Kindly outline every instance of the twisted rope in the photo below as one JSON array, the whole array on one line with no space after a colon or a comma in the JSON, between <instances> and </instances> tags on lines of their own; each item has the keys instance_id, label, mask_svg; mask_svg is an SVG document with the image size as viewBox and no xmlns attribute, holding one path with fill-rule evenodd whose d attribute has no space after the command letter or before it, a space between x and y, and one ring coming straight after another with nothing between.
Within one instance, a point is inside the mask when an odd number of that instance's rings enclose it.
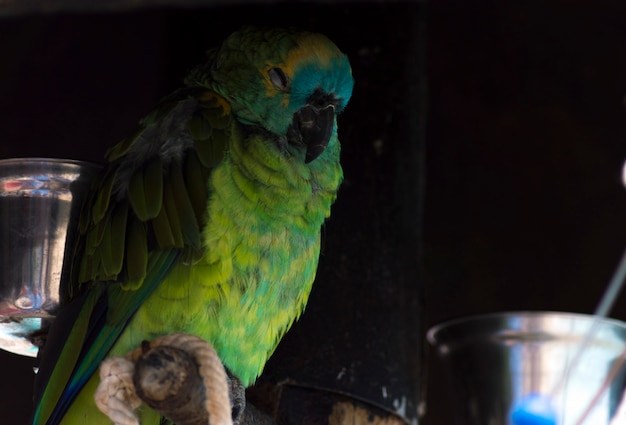
<instances>
[{"instance_id":1,"label":"twisted rope","mask_svg":"<svg viewBox=\"0 0 626 425\"><path fill-rule=\"evenodd\" d=\"M102 364L100 370L100 377L101 381L96 391L95 397L96 405L105 414L117 425L140 425L135 412L142 402L138 396L133 381L134 365L149 349L161 346L168 346L180 349L190 354L198 366L198 371L204 386L204 407L209 419L208 424L213 425L232 425L228 380L225 370L215 350L210 344L198 337L188 334L176 333L160 337L133 350L124 357L112 357L105 360Z\"/></svg>"}]
</instances>

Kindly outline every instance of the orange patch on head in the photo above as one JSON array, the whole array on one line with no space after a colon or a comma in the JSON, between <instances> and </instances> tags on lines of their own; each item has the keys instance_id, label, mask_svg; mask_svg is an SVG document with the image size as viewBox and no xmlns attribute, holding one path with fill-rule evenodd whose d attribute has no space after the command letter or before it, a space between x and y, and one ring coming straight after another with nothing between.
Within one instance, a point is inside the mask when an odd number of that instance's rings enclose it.
<instances>
[{"instance_id":1,"label":"orange patch on head","mask_svg":"<svg viewBox=\"0 0 626 425\"><path fill-rule=\"evenodd\" d=\"M298 47L290 51L286 59L284 71L291 76L294 72L297 65L303 62L307 62L307 58L315 58L316 62L320 63L322 67L327 66L332 58L342 55L338 48L326 37L320 34L311 34L307 33L298 38Z\"/></svg>"},{"instance_id":2,"label":"orange patch on head","mask_svg":"<svg viewBox=\"0 0 626 425\"><path fill-rule=\"evenodd\" d=\"M229 115L231 112L231 108L229 103L223 97L216 93L212 91L207 90L200 95L198 99L202 102L209 102L213 101L213 102L221 107L223 111L222 115Z\"/></svg>"},{"instance_id":3,"label":"orange patch on head","mask_svg":"<svg viewBox=\"0 0 626 425\"><path fill-rule=\"evenodd\" d=\"M271 81L269 77L269 70L274 67L280 68L286 75L291 80L295 74L296 68L304 63L317 62L322 68L329 66L331 59L338 57L343 55L339 49L324 35L312 33L305 33L296 39L298 46L290 50L283 63L274 63L268 64L265 68L259 71L264 74L268 97L272 97L284 93L276 88ZM283 96L283 105L287 106L289 102L288 96Z\"/></svg>"}]
</instances>

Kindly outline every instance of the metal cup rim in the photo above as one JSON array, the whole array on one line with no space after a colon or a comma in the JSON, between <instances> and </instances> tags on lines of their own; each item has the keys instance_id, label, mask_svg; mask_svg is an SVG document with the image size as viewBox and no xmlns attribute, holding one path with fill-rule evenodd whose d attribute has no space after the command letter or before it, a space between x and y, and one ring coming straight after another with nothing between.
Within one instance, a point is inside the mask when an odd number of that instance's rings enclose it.
<instances>
[{"instance_id":1,"label":"metal cup rim","mask_svg":"<svg viewBox=\"0 0 626 425\"><path fill-rule=\"evenodd\" d=\"M496 319L516 318L525 317L555 317L575 319L591 320L597 317L591 314L559 311L541 310L522 310L518 311L505 311L466 315L444 321L433 326L427 331L426 336L427 341L433 346L437 346L441 341L437 337L440 332L446 329L450 329L460 325ZM626 330L626 323L619 320L607 317L598 318L600 324L612 325Z\"/></svg>"}]
</instances>

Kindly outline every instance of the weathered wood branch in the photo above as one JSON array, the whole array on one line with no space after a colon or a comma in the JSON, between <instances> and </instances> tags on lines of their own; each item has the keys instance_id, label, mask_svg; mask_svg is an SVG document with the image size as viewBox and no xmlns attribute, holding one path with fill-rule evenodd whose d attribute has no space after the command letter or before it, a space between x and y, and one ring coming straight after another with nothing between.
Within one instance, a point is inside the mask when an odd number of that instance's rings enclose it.
<instances>
[{"instance_id":1,"label":"weathered wood branch","mask_svg":"<svg viewBox=\"0 0 626 425\"><path fill-rule=\"evenodd\" d=\"M209 415L204 406L205 394L203 383L198 371L198 366L191 355L187 352L178 348L170 346L159 346L150 349L137 360L133 377L133 381L138 397L149 406L156 410L176 424L183 425L204 425L211 423Z\"/></svg>"}]
</instances>

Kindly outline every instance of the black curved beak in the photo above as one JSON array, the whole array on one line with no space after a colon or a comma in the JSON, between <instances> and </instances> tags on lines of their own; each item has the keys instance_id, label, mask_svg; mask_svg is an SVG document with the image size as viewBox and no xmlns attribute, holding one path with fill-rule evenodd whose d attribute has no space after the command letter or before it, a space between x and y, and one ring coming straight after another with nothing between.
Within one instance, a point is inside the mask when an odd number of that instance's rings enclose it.
<instances>
[{"instance_id":1,"label":"black curved beak","mask_svg":"<svg viewBox=\"0 0 626 425\"><path fill-rule=\"evenodd\" d=\"M335 110L334 105L330 104L321 108L310 105L303 107L294 114L294 118L289 130L289 143L306 147L305 163L309 163L317 158L326 148L331 137L335 119Z\"/></svg>"}]
</instances>

